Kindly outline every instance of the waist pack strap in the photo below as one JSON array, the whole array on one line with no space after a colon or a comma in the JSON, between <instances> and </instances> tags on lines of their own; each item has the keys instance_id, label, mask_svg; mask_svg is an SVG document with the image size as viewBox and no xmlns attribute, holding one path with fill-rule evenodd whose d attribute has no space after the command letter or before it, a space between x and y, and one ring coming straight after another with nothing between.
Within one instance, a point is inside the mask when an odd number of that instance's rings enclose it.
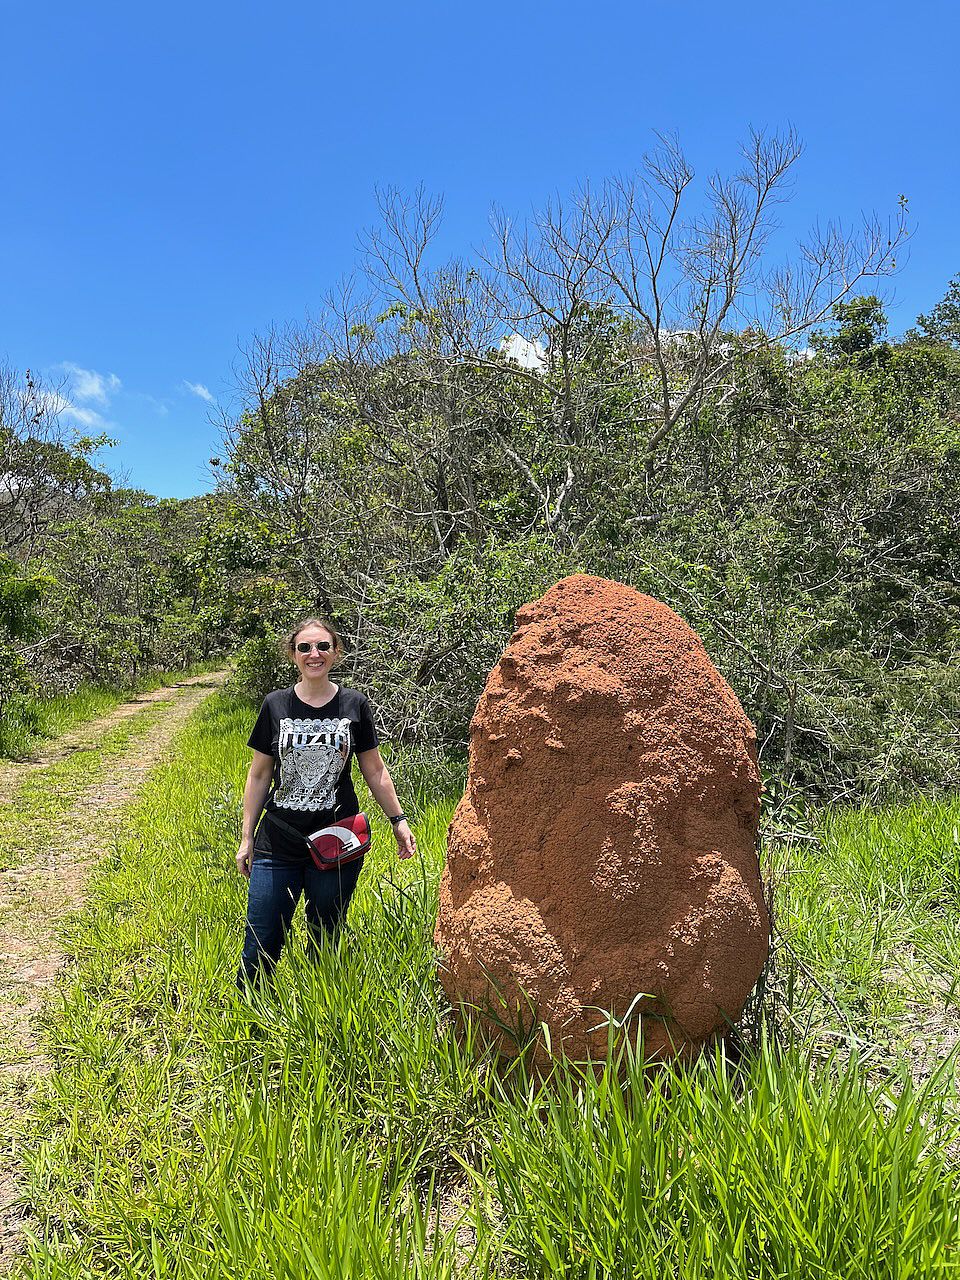
<instances>
[{"instance_id":1,"label":"waist pack strap","mask_svg":"<svg viewBox=\"0 0 960 1280\"><path fill-rule=\"evenodd\" d=\"M276 815L271 811L264 809L261 820L267 820L290 837L309 845L307 835Z\"/></svg>"}]
</instances>

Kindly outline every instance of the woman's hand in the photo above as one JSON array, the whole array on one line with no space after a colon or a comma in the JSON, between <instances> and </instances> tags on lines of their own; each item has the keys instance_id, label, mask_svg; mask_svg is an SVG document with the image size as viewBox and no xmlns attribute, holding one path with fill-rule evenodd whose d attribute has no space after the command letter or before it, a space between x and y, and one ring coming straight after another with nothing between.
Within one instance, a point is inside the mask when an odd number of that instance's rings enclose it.
<instances>
[{"instance_id":1,"label":"woman's hand","mask_svg":"<svg viewBox=\"0 0 960 1280\"><path fill-rule=\"evenodd\" d=\"M408 822L404 820L395 825L394 830L397 842L397 851L399 859L408 859L416 853L416 842Z\"/></svg>"},{"instance_id":2,"label":"woman's hand","mask_svg":"<svg viewBox=\"0 0 960 1280\"><path fill-rule=\"evenodd\" d=\"M253 861L253 855L252 840L247 839L241 842L236 858L237 869L240 874L249 879Z\"/></svg>"},{"instance_id":3,"label":"woman's hand","mask_svg":"<svg viewBox=\"0 0 960 1280\"><path fill-rule=\"evenodd\" d=\"M408 859L416 853L416 842L406 818L399 822L394 822L394 818L400 815L402 811L393 782L377 746L366 751L358 753L357 757L363 778L384 815L393 826L398 848L397 852L400 859Z\"/></svg>"}]
</instances>

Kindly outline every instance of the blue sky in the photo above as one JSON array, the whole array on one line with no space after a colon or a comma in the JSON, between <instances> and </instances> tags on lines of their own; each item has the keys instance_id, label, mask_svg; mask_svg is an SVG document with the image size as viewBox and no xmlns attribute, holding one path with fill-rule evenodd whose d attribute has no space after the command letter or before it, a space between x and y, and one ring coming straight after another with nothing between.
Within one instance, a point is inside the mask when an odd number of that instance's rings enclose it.
<instances>
[{"instance_id":1,"label":"blue sky","mask_svg":"<svg viewBox=\"0 0 960 1280\"><path fill-rule=\"evenodd\" d=\"M12 3L0 0L0 115L5 139L0 217L0 360L61 380L87 430L105 429L120 442L102 461L134 484L162 496L187 496L211 487L205 460L218 449L205 395L229 406L238 350L269 323L301 319L355 260L358 233L375 220L375 186L426 187L445 196L444 248L461 254L484 239L493 202L521 216L556 192L636 167L655 130L676 131L699 172L730 167L748 127L795 127L804 143L792 200L780 213L785 232L800 234L815 219L894 211L899 194L909 196L913 233L904 267L885 289L892 329L900 332L940 298L960 264L956 65L960 20L955 4L809 3L805 5L620 3L521 5L243 3Z\"/></svg>"}]
</instances>

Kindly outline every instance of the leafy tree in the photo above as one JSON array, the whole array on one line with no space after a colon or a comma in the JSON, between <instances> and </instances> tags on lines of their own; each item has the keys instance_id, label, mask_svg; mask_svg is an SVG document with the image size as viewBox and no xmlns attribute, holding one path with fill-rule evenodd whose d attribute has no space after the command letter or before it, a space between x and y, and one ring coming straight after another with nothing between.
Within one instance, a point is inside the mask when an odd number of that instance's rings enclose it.
<instances>
[{"instance_id":1,"label":"leafy tree","mask_svg":"<svg viewBox=\"0 0 960 1280\"><path fill-rule=\"evenodd\" d=\"M960 275L956 275L950 282L943 298L928 315L920 314L917 321L917 328L908 331L907 339L944 343L960 350Z\"/></svg>"},{"instance_id":2,"label":"leafy tree","mask_svg":"<svg viewBox=\"0 0 960 1280\"><path fill-rule=\"evenodd\" d=\"M48 551L47 561L57 576L58 592L46 600L45 617L50 630L69 632L70 644L58 650L57 658L90 680L129 685L151 669L184 666L217 650L224 637L206 630L210 619L200 603L207 568L202 551L208 544L204 501L159 500L137 489L113 489L90 500L72 519L61 524L56 542Z\"/></svg>"},{"instance_id":3,"label":"leafy tree","mask_svg":"<svg viewBox=\"0 0 960 1280\"><path fill-rule=\"evenodd\" d=\"M871 294L836 303L832 309L832 318L837 327L834 332L813 331L810 341L812 349L828 359L847 360L863 365L886 359L890 351L889 345L881 340L887 329L887 319L879 299Z\"/></svg>"},{"instance_id":4,"label":"leafy tree","mask_svg":"<svg viewBox=\"0 0 960 1280\"><path fill-rule=\"evenodd\" d=\"M28 371L22 378L9 368L0 367L0 548L24 562L42 551L46 540L61 519L79 508L88 496L109 489L109 478L89 462L90 454L107 442L105 437L89 438L78 436L63 426L64 399L58 389L46 386Z\"/></svg>"},{"instance_id":5,"label":"leafy tree","mask_svg":"<svg viewBox=\"0 0 960 1280\"><path fill-rule=\"evenodd\" d=\"M53 584L49 577L36 570L25 570L8 556L0 554L0 750L5 754L21 753L28 744L29 736L38 727L32 696L36 689L29 644L42 634L41 604L44 594Z\"/></svg>"}]
</instances>

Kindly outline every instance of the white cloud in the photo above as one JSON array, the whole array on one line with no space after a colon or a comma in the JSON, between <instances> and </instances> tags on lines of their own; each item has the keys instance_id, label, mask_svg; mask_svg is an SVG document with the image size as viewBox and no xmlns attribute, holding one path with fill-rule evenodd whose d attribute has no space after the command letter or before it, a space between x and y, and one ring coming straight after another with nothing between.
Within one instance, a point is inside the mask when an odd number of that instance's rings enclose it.
<instances>
[{"instance_id":1,"label":"white cloud","mask_svg":"<svg viewBox=\"0 0 960 1280\"><path fill-rule=\"evenodd\" d=\"M145 405L149 406L151 410L159 416L164 417L168 416L170 410L167 402L147 393L141 392L128 392L124 393L130 400L137 401Z\"/></svg>"},{"instance_id":2,"label":"white cloud","mask_svg":"<svg viewBox=\"0 0 960 1280\"><path fill-rule=\"evenodd\" d=\"M47 394L45 398L47 407L52 414L65 416L85 427L92 427L103 428L106 424L104 419L99 413L92 409L76 405L69 399L57 392L52 392Z\"/></svg>"},{"instance_id":3,"label":"white cloud","mask_svg":"<svg viewBox=\"0 0 960 1280\"><path fill-rule=\"evenodd\" d=\"M68 405L66 412L83 426L101 428L106 426L106 422L100 414L90 409L74 405Z\"/></svg>"},{"instance_id":4,"label":"white cloud","mask_svg":"<svg viewBox=\"0 0 960 1280\"><path fill-rule=\"evenodd\" d=\"M75 400L92 402L104 406L108 404L111 396L119 390L122 384L120 379L114 373L102 374L96 371L84 369L70 362L63 362L60 367L68 374L71 392Z\"/></svg>"},{"instance_id":5,"label":"white cloud","mask_svg":"<svg viewBox=\"0 0 960 1280\"><path fill-rule=\"evenodd\" d=\"M542 372L546 367L547 361L545 348L539 340L531 342L517 332L501 340L500 350L503 355L527 370Z\"/></svg>"},{"instance_id":6,"label":"white cloud","mask_svg":"<svg viewBox=\"0 0 960 1280\"><path fill-rule=\"evenodd\" d=\"M200 383L193 383L184 379L184 386L193 394L204 401L211 404L215 403L215 398L206 386Z\"/></svg>"},{"instance_id":7,"label":"white cloud","mask_svg":"<svg viewBox=\"0 0 960 1280\"><path fill-rule=\"evenodd\" d=\"M93 427L101 429L107 425L103 417L93 409L76 405L69 399L58 392L47 392L42 396L44 409L52 416L63 416L84 427Z\"/></svg>"}]
</instances>

